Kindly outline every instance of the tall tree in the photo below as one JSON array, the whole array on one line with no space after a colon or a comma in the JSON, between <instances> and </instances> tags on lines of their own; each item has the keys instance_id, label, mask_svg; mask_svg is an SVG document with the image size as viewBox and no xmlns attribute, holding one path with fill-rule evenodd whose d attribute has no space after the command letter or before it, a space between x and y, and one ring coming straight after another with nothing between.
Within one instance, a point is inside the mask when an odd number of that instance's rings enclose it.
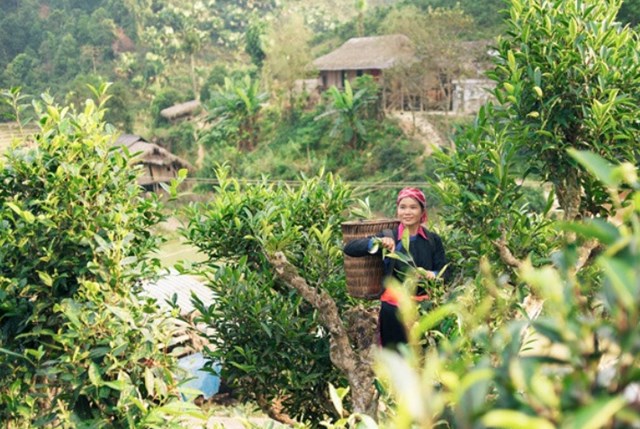
<instances>
[{"instance_id":1,"label":"tall tree","mask_svg":"<svg viewBox=\"0 0 640 429\"><path fill-rule=\"evenodd\" d=\"M473 19L460 8L447 9L443 8L431 9L425 12L413 6L394 9L385 19L383 26L386 33L391 34L399 33L404 34L412 41L417 62L401 64L394 70L396 85L403 88L409 97L419 93L423 99L429 91L435 90L444 95L435 107L448 111L450 109L452 93L451 81L469 72L465 66L471 62L473 53L468 52L463 46L464 37L470 33L474 27Z\"/></svg>"},{"instance_id":2,"label":"tall tree","mask_svg":"<svg viewBox=\"0 0 640 429\"><path fill-rule=\"evenodd\" d=\"M555 194L565 220L609 215L611 199L609 191L585 172L568 153L568 149L592 151L610 161L636 161L640 147L640 125L637 120L640 115L640 62L638 34L614 21L620 1L559 1L513 0L508 34L499 42L495 70L489 75L496 81L495 104L482 109L472 128L456 140L456 153L436 155L445 161L437 170L442 187L436 187L444 203L441 215L457 234L460 264L473 273L481 255L489 255L502 263L502 269L512 272L521 266L520 259L531 258L535 265L545 261L558 241L545 227ZM546 183L551 189L545 210L538 212L529 205L523 189L523 180L533 173L542 186ZM595 242L581 243L576 253L575 267L585 266Z\"/></svg>"},{"instance_id":3,"label":"tall tree","mask_svg":"<svg viewBox=\"0 0 640 429\"><path fill-rule=\"evenodd\" d=\"M357 33L358 37L364 37L364 22L365 14L367 7L367 0L355 0L355 6L357 17Z\"/></svg>"},{"instance_id":4,"label":"tall tree","mask_svg":"<svg viewBox=\"0 0 640 429\"><path fill-rule=\"evenodd\" d=\"M453 9L458 8L464 11L467 15L472 16L478 25L474 29L476 34L482 37L491 37L497 35L503 28L504 10L506 7L504 0L486 0L482 1L472 0L402 0L400 4L406 6L415 6L426 12L432 9L442 8L445 9Z\"/></svg>"},{"instance_id":5,"label":"tall tree","mask_svg":"<svg viewBox=\"0 0 640 429\"><path fill-rule=\"evenodd\" d=\"M285 109L292 109L295 96L294 89L296 80L305 78L309 73L309 65L311 61L309 42L311 38L311 33L305 24L304 19L301 15L293 13L283 15L273 22L266 36L265 52L266 56L263 71L264 81L271 83L271 91L281 99L288 103Z\"/></svg>"},{"instance_id":6,"label":"tall tree","mask_svg":"<svg viewBox=\"0 0 640 429\"><path fill-rule=\"evenodd\" d=\"M640 125L637 120L640 102L640 39L630 27L622 27L615 19L621 4L621 0L591 1L580 2L565 0L557 2L531 0L513 1L509 23L510 31L498 44L498 65L491 75L499 85L495 93L499 103L510 119L507 126L521 146L537 155L532 161L543 178L553 183L558 199L567 219L583 216L602 214L604 204L608 199L607 193L566 153L569 148L591 151L611 160L635 160L640 150Z\"/></svg>"},{"instance_id":7,"label":"tall tree","mask_svg":"<svg viewBox=\"0 0 640 429\"><path fill-rule=\"evenodd\" d=\"M262 19L252 18L245 33L245 52L250 56L253 63L259 68L261 68L266 57L265 48L265 35L267 28L266 22Z\"/></svg>"}]
</instances>

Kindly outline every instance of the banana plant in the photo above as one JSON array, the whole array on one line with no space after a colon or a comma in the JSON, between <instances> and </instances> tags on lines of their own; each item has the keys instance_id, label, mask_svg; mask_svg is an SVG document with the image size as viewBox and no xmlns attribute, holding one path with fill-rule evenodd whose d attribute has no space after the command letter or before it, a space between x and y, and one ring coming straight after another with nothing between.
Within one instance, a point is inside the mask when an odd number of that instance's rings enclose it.
<instances>
[{"instance_id":1,"label":"banana plant","mask_svg":"<svg viewBox=\"0 0 640 429\"><path fill-rule=\"evenodd\" d=\"M344 142L349 144L352 149L360 149L366 141L367 135L364 121L366 114L366 107L375 100L368 88L361 88L354 93L353 89L349 81L345 81L345 87L343 92L334 86L328 89L328 93L331 99L331 103L325 111L314 119L319 120L325 117L333 117L333 126L330 133L330 137L342 136Z\"/></svg>"},{"instance_id":2,"label":"banana plant","mask_svg":"<svg viewBox=\"0 0 640 429\"><path fill-rule=\"evenodd\" d=\"M218 87L212 98L208 108L208 115L207 120L214 123L214 127L223 127L231 132L225 133L231 138L235 137L238 150L245 151L253 150L257 144L258 134L258 121L263 102L267 99L267 93L260 91L259 81L253 80L247 75L242 80L236 81L225 77L224 87Z\"/></svg>"}]
</instances>

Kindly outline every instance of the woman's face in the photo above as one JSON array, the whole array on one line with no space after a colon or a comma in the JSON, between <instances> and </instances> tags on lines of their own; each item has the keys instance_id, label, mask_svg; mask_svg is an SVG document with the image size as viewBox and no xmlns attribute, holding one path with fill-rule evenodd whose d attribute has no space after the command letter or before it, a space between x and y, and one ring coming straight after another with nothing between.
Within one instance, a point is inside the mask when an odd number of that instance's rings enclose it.
<instances>
[{"instance_id":1,"label":"woman's face","mask_svg":"<svg viewBox=\"0 0 640 429\"><path fill-rule=\"evenodd\" d=\"M417 201L409 197L407 197L399 201L397 208L397 214L398 218L402 223L406 227L416 226L420 224L420 221L423 214L423 208Z\"/></svg>"}]
</instances>

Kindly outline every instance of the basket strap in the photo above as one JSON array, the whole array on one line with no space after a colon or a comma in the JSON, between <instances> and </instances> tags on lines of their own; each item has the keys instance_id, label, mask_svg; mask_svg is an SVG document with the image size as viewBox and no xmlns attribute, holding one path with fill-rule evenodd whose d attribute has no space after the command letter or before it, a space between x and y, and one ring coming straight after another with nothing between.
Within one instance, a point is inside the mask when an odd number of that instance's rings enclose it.
<instances>
[{"instance_id":1,"label":"basket strap","mask_svg":"<svg viewBox=\"0 0 640 429\"><path fill-rule=\"evenodd\" d=\"M382 232L383 237L388 237L393 238L394 242L395 243L397 239L396 235L392 229L384 229ZM390 268L389 273L392 277L393 276L395 268L396 262L397 261L395 258L391 258L390 263ZM383 287L384 289L384 284Z\"/></svg>"}]
</instances>

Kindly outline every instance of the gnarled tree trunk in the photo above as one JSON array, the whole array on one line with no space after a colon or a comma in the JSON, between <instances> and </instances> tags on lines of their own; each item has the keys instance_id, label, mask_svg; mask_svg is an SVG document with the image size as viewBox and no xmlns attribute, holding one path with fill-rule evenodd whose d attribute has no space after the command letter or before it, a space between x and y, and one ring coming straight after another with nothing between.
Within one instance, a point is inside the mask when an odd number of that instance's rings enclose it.
<instances>
[{"instance_id":1,"label":"gnarled tree trunk","mask_svg":"<svg viewBox=\"0 0 640 429\"><path fill-rule=\"evenodd\" d=\"M288 286L294 289L310 304L318 310L321 323L330 332L330 356L332 363L346 375L350 388L353 411L368 415L375 419L377 415L377 392L374 385L375 376L372 367L373 354L376 346L375 335L375 315L362 307L356 307L345 313L345 321L343 321L333 298L324 291L316 289L308 284L304 278L298 275L296 267L289 263L284 254L277 251L274 255L267 255L277 274ZM347 329L346 325L352 329Z\"/></svg>"}]
</instances>

